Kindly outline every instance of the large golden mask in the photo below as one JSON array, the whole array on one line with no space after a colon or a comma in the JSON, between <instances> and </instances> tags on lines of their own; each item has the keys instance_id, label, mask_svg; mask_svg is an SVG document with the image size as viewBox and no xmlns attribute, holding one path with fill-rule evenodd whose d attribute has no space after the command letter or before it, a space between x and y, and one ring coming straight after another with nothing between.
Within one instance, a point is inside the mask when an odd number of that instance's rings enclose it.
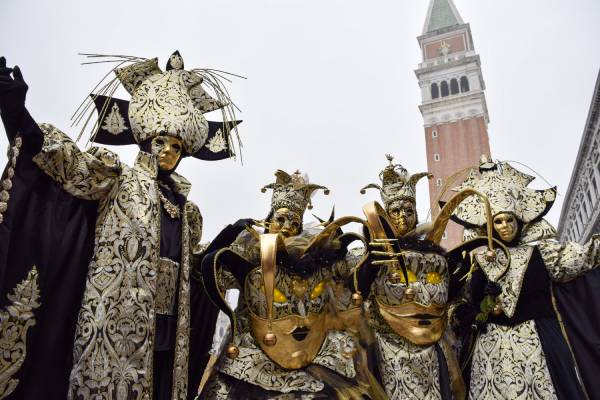
<instances>
[{"instance_id":1,"label":"large golden mask","mask_svg":"<svg viewBox=\"0 0 600 400\"><path fill-rule=\"evenodd\" d=\"M325 311L317 312L308 312L305 317L294 314L278 318L273 318L273 309L274 301L283 301L286 295L275 288L276 264L277 251L285 249L280 234L265 234L260 236L261 262L261 267L266 305L267 319L258 315L249 304L252 335L264 353L273 361L284 369L297 369L305 367L313 361L320 349L327 335L327 315ZM321 295L325 282L316 282L315 287L310 290L310 297ZM299 283L292 286L294 291L299 291L304 287ZM251 299L246 298L247 302Z\"/></svg>"},{"instance_id":2,"label":"large golden mask","mask_svg":"<svg viewBox=\"0 0 600 400\"><path fill-rule=\"evenodd\" d=\"M396 305L385 304L377 299L377 303L380 314L394 332L415 344L420 345L427 345L435 343L440 339L444 331L446 324L446 305L441 305L433 304L426 306L413 302Z\"/></svg>"},{"instance_id":3,"label":"large golden mask","mask_svg":"<svg viewBox=\"0 0 600 400\"><path fill-rule=\"evenodd\" d=\"M387 277L381 284L391 286L382 292L393 292L394 286L402 286L402 292L394 300L397 304L386 302L379 294L375 295L379 313L393 331L413 343L419 345L427 345L437 342L443 333L446 325L446 310L447 280L441 278L448 273L446 261L440 256L435 255L418 257L415 253L412 258L409 251L402 251L394 244L399 234L395 226L381 206L376 202L366 204L363 208L372 240L378 240L383 246L384 253L398 255L382 268ZM432 302L425 304L413 300L420 297L418 290L425 290L425 285L440 286L436 289L442 297L440 303ZM417 278L421 275L425 276L423 283ZM426 265L429 258L433 261L431 265Z\"/></svg>"}]
</instances>

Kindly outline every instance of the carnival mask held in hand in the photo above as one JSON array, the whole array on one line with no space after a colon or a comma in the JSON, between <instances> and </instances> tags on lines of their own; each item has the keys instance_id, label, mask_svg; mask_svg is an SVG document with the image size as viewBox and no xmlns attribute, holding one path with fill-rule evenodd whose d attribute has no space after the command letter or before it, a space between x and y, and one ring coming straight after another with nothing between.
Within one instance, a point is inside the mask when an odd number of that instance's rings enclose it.
<instances>
[{"instance_id":1,"label":"carnival mask held in hand","mask_svg":"<svg viewBox=\"0 0 600 400\"><path fill-rule=\"evenodd\" d=\"M518 230L518 224L515 216L511 213L501 213L496 215L493 219L493 225L494 229L500 237L503 242L508 243L512 242L517 234Z\"/></svg>"},{"instance_id":2,"label":"carnival mask held in hand","mask_svg":"<svg viewBox=\"0 0 600 400\"><path fill-rule=\"evenodd\" d=\"M154 137L151 142L151 153L156 156L159 168L165 171L171 171L176 167L182 155L182 141L177 138L165 135L159 135L161 136Z\"/></svg>"},{"instance_id":3,"label":"carnival mask held in hand","mask_svg":"<svg viewBox=\"0 0 600 400\"><path fill-rule=\"evenodd\" d=\"M429 173L419 173L409 176L408 172L402 165L393 163L393 157L390 155L385 155L389 163L380 173L379 177L381 181L381 185L377 184L370 184L361 189L362 195L370 188L379 189L386 213L388 214L398 234L402 236L411 231L416 227L418 220L417 212L415 207L416 187L417 182L422 178L426 176L431 177Z\"/></svg>"}]
</instances>

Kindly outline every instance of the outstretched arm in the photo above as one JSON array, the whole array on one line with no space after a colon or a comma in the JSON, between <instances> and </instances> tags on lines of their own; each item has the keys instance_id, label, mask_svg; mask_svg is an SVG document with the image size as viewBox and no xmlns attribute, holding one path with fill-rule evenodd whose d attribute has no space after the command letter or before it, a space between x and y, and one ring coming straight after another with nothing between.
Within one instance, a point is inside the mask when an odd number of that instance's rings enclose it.
<instances>
[{"instance_id":1,"label":"outstretched arm","mask_svg":"<svg viewBox=\"0 0 600 400\"><path fill-rule=\"evenodd\" d=\"M590 241L584 245L572 242L561 243L555 240L544 240L539 243L539 249L547 269L554 281L565 282L573 279L599 266L600 266L600 235L594 235Z\"/></svg>"},{"instance_id":2,"label":"outstretched arm","mask_svg":"<svg viewBox=\"0 0 600 400\"><path fill-rule=\"evenodd\" d=\"M74 142L64 133L50 125L45 124L38 126L33 120L25 108L25 101L28 87L18 66L7 68L5 57L0 57L0 113L7 132L8 138L11 142L19 135L30 154L36 154L33 159L40 169L62 186L64 190L76 197L88 200L97 200L103 197L110 189L122 170L117 155L103 148L92 148L86 152L81 152Z\"/></svg>"}]
</instances>

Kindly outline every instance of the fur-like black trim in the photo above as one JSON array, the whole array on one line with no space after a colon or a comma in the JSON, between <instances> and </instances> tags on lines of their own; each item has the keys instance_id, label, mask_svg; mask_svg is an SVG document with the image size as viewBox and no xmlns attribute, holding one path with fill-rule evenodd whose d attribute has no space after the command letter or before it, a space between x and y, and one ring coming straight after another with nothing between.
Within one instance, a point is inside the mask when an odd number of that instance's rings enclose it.
<instances>
[{"instance_id":1,"label":"fur-like black trim","mask_svg":"<svg viewBox=\"0 0 600 400\"><path fill-rule=\"evenodd\" d=\"M424 252L435 253L446 257L446 250L440 246L426 239L421 238L417 237L406 236L398 239L398 244L399 249L406 250L412 250L420 252Z\"/></svg>"}]
</instances>

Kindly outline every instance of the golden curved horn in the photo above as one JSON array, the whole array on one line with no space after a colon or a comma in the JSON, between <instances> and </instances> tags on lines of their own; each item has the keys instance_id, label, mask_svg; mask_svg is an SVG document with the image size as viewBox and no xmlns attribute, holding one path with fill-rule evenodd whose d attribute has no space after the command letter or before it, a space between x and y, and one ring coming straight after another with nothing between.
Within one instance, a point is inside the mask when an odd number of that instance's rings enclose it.
<instances>
[{"instance_id":1,"label":"golden curved horn","mask_svg":"<svg viewBox=\"0 0 600 400\"><path fill-rule=\"evenodd\" d=\"M436 244L440 243L444 232L453 212L458 206L463 201L467 198L474 195L480 198L484 204L487 222L487 228L488 248L493 250L492 223L492 216L491 207L488 198L483 194L473 189L464 189L452 197L444 206L435 220L431 232L426 237L426 239Z\"/></svg>"}]
</instances>

